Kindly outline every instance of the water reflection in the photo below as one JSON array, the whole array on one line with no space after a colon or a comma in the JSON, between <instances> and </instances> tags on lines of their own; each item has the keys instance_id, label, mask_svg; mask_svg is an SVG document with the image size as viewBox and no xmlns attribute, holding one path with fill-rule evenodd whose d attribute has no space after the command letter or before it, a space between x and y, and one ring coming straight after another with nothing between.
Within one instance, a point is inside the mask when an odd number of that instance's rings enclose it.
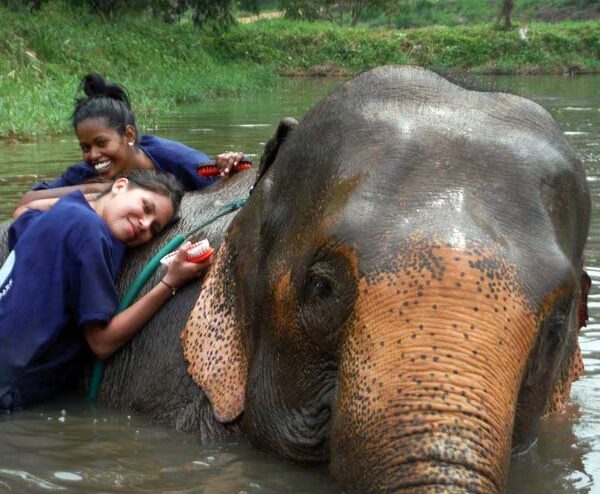
<instances>
[{"instance_id":1,"label":"water reflection","mask_svg":"<svg viewBox=\"0 0 600 494\"><path fill-rule=\"evenodd\" d=\"M126 416L92 406L80 401L61 401L4 416L0 423L0 459L0 488L21 493L36 493L42 491L84 492L189 493L220 493L260 492L275 493L296 492L325 494L335 492L324 468L313 468L289 464L253 450L244 440L202 446L192 434L180 433L150 424L140 417Z\"/></svg>"},{"instance_id":2,"label":"water reflection","mask_svg":"<svg viewBox=\"0 0 600 494\"><path fill-rule=\"evenodd\" d=\"M290 464L253 450L243 441L200 446L194 434L179 433L154 426L141 418L93 408L81 401L61 401L11 415L0 415L0 492L60 492L273 493L333 493L338 491L324 469ZM584 161L593 202L592 222L586 254L586 268L592 279L590 298L590 321L580 337L587 374L573 386L572 402L567 411L542 421L538 443L512 461L508 490L510 494L542 493L551 494L592 493L595 480L600 476L600 360L600 194L600 76L587 76L578 78L542 77L511 77L483 78L478 82L491 89L514 92L532 98L544 105L556 118ZM303 81L291 80L269 93L241 100L224 100L186 107L164 118L148 132L185 142L212 155L228 149L242 149L257 158L282 116L301 117L309 106L341 81ZM54 176L67 165L79 159L76 140L68 135L48 142L12 145L0 144L0 218L6 218L22 192L37 180Z\"/></svg>"}]
</instances>

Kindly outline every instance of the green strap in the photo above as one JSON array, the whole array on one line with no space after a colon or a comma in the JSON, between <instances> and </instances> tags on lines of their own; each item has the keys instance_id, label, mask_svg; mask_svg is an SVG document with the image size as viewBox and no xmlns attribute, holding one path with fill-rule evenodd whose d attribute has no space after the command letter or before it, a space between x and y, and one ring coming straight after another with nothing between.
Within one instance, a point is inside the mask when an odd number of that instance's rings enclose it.
<instances>
[{"instance_id":1,"label":"green strap","mask_svg":"<svg viewBox=\"0 0 600 494\"><path fill-rule=\"evenodd\" d=\"M177 249L185 240L185 236L178 234L173 238L156 254L152 258L134 280L122 297L118 306L117 313L121 312L130 306L133 302L144 285L154 273L163 257Z\"/></svg>"},{"instance_id":2,"label":"green strap","mask_svg":"<svg viewBox=\"0 0 600 494\"><path fill-rule=\"evenodd\" d=\"M167 243L146 265L134 280L121 299L116 313L122 312L132 304L139 292L155 271L159 265L161 258L177 249L186 239L183 235L178 234ZM201 229L225 215L237 210L243 206L247 199L241 198L230 202L225 205L214 215L202 223L188 234L189 237ZM104 361L98 359L95 364L90 381L90 386L88 392L88 399L95 401L98 395L103 376L105 364Z\"/></svg>"},{"instance_id":3,"label":"green strap","mask_svg":"<svg viewBox=\"0 0 600 494\"><path fill-rule=\"evenodd\" d=\"M196 233L203 228L208 225L220 218L243 207L247 200L247 198L242 198L233 200L226 204L217 211L217 213L199 225L194 229L188 233L188 237Z\"/></svg>"}]
</instances>

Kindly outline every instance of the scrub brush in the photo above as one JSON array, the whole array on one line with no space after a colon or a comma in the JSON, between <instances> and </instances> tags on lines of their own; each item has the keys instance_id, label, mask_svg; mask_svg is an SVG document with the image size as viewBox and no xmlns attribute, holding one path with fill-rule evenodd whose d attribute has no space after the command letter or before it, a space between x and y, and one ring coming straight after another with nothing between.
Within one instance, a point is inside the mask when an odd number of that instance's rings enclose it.
<instances>
[{"instance_id":1,"label":"scrub brush","mask_svg":"<svg viewBox=\"0 0 600 494\"><path fill-rule=\"evenodd\" d=\"M220 175L221 171L218 166L214 165L214 161L205 165L200 165L198 169L198 174L206 178ZM240 171L252 168L252 163L247 160L241 160L237 165L233 166L231 172L232 174Z\"/></svg>"},{"instance_id":2,"label":"scrub brush","mask_svg":"<svg viewBox=\"0 0 600 494\"><path fill-rule=\"evenodd\" d=\"M214 249L209 245L209 241L205 238L204 240L194 243L188 251L187 256L187 262L199 263L203 262L207 260L212 256ZM166 266L170 265L177 254L177 250L168 254L161 259L160 263Z\"/></svg>"}]
</instances>

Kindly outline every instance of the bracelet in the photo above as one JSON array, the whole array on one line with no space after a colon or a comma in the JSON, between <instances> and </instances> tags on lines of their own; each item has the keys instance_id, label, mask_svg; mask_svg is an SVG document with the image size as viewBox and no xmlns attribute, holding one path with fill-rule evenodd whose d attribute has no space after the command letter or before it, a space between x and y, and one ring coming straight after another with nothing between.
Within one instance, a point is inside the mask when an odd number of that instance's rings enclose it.
<instances>
[{"instance_id":1,"label":"bracelet","mask_svg":"<svg viewBox=\"0 0 600 494\"><path fill-rule=\"evenodd\" d=\"M159 281L161 282L168 287L171 291L172 296L175 296L177 289L175 288L171 285L162 279Z\"/></svg>"}]
</instances>

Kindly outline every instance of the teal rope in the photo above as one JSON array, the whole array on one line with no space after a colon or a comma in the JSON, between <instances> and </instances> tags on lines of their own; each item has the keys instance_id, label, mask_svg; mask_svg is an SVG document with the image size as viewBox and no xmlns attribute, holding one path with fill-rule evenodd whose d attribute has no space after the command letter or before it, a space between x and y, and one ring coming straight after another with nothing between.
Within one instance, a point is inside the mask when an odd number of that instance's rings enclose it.
<instances>
[{"instance_id":1,"label":"teal rope","mask_svg":"<svg viewBox=\"0 0 600 494\"><path fill-rule=\"evenodd\" d=\"M183 235L178 234L153 256L131 284L121 299L116 314L120 313L131 305L144 285L154 273L160 264L160 260L166 255L177 249L186 239ZM245 204L248 198L241 198L228 203L221 208L215 214L188 233L187 237L191 236L206 226L212 223L218 219L239 209ZM95 401L98 395L104 372L105 364L103 360L97 360L94 367L90 382L90 387L88 391L88 399Z\"/></svg>"}]
</instances>

